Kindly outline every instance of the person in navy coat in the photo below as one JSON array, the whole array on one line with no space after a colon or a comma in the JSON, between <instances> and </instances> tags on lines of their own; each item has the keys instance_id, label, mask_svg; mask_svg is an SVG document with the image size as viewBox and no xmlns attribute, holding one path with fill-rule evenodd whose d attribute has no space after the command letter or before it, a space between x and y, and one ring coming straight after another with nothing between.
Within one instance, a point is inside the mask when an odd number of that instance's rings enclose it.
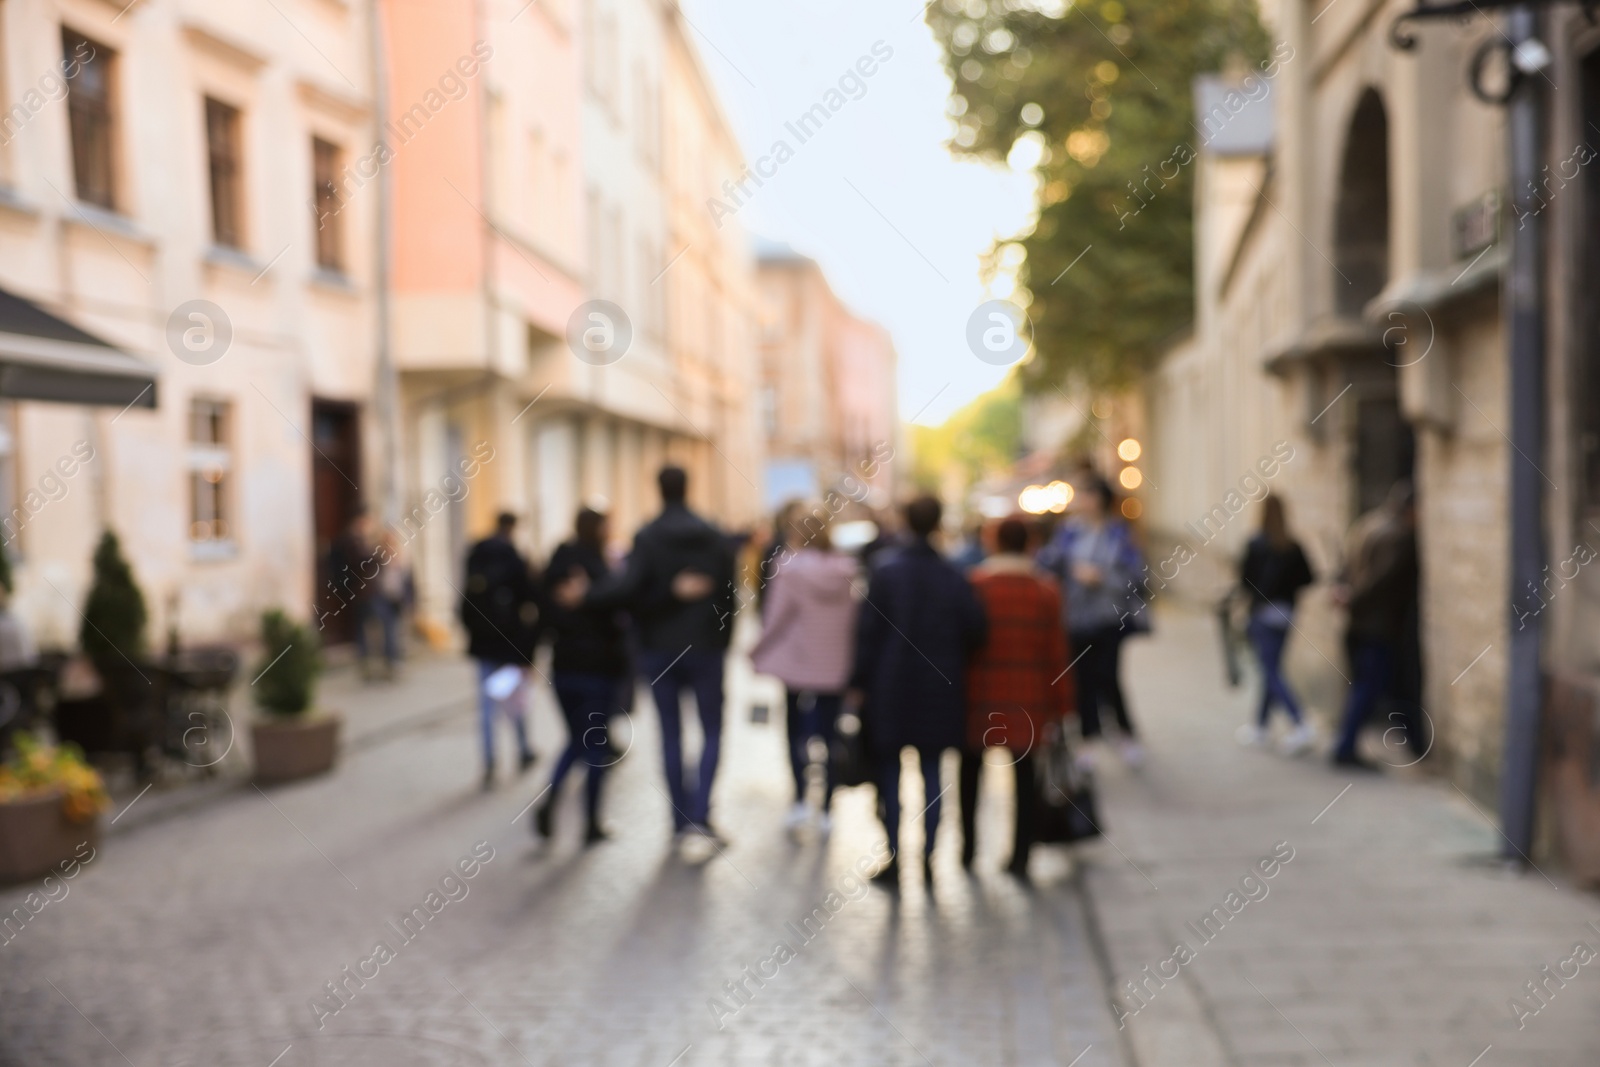
<instances>
[{"instance_id":1,"label":"person in navy coat","mask_svg":"<svg viewBox=\"0 0 1600 1067\"><path fill-rule=\"evenodd\" d=\"M891 859L876 877L880 885L897 886L900 809L899 784L902 749L915 747L920 760L927 804L925 816L924 879L932 882L931 857L940 815L940 759L945 749L962 747L965 735L966 707L965 669L968 658L985 641L987 620L966 578L930 542L942 519L942 504L930 495L913 499L904 509L910 536L902 548L872 572L869 592L860 610L852 685L864 702L864 719L874 757L879 764L879 783Z\"/></svg>"}]
</instances>

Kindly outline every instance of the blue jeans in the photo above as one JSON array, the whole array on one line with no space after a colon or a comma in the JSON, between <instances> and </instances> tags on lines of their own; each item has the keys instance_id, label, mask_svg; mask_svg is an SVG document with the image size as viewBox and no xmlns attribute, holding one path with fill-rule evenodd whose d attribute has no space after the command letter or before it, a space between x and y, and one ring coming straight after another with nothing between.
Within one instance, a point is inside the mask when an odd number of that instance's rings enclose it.
<instances>
[{"instance_id":1,"label":"blue jeans","mask_svg":"<svg viewBox=\"0 0 1600 1067\"><path fill-rule=\"evenodd\" d=\"M1335 755L1339 760L1356 757L1356 745L1360 732L1379 702L1389 691L1395 663L1395 651L1389 643L1379 640L1352 638L1348 645L1351 668L1354 676L1343 714Z\"/></svg>"},{"instance_id":2,"label":"blue jeans","mask_svg":"<svg viewBox=\"0 0 1600 1067\"><path fill-rule=\"evenodd\" d=\"M1302 712L1297 699L1282 673L1281 664L1289 634L1287 627L1276 627L1256 617L1252 617L1248 623L1246 633L1261 667L1264 687L1259 707L1258 723L1263 729L1267 726L1273 701L1280 702L1296 726L1302 722Z\"/></svg>"},{"instance_id":3,"label":"blue jeans","mask_svg":"<svg viewBox=\"0 0 1600 1067\"><path fill-rule=\"evenodd\" d=\"M498 704L485 691L485 683L488 677L507 664L477 659L478 696L480 716L480 728L485 769L492 772L495 762L494 720ZM524 760L532 757L528 739L524 712L524 716L508 716L512 721L518 744L519 753Z\"/></svg>"},{"instance_id":4,"label":"blue jeans","mask_svg":"<svg viewBox=\"0 0 1600 1067\"><path fill-rule=\"evenodd\" d=\"M842 693L821 693L810 690L788 690L786 694L787 716L787 735L797 803L805 799L808 769L810 764L809 743L812 737L820 737L831 750L842 706ZM823 809L829 811L835 786L832 759L825 760L826 780Z\"/></svg>"},{"instance_id":5,"label":"blue jeans","mask_svg":"<svg viewBox=\"0 0 1600 1067\"><path fill-rule=\"evenodd\" d=\"M399 621L399 604L381 595L371 595L358 606L356 617L355 642L359 661L364 664L369 657L370 627L375 621L381 627L383 657L391 667L400 659L398 627Z\"/></svg>"},{"instance_id":6,"label":"blue jeans","mask_svg":"<svg viewBox=\"0 0 1600 1067\"><path fill-rule=\"evenodd\" d=\"M581 755L588 768L585 786L586 815L591 824L596 821L603 778L610 759L607 737L608 718L619 711L616 703L617 679L608 676L573 672L556 672L551 680L569 733L569 739L553 770L549 788L554 795Z\"/></svg>"},{"instance_id":7,"label":"blue jeans","mask_svg":"<svg viewBox=\"0 0 1600 1067\"><path fill-rule=\"evenodd\" d=\"M941 811L940 767L942 750L917 748L924 783L925 815L925 831L924 854L931 855L934 847ZM900 799L901 751L897 750L883 761L880 770L880 788L884 809L884 822L891 853L897 857L901 814Z\"/></svg>"},{"instance_id":8,"label":"blue jeans","mask_svg":"<svg viewBox=\"0 0 1600 1067\"><path fill-rule=\"evenodd\" d=\"M675 829L680 831L692 825L708 825L710 795L720 755L723 702L724 651L717 649L699 650L691 648L681 654L642 650L638 658L641 671L649 682L661 721L664 769ZM681 695L686 687L694 692L704 739L697 776L684 766L681 721Z\"/></svg>"}]
</instances>

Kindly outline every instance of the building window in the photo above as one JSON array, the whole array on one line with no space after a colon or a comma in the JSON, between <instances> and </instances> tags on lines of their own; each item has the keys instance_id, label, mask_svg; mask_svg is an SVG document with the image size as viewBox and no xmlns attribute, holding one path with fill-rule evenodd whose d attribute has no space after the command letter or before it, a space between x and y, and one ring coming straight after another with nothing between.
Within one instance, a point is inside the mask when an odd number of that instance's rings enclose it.
<instances>
[{"instance_id":1,"label":"building window","mask_svg":"<svg viewBox=\"0 0 1600 1067\"><path fill-rule=\"evenodd\" d=\"M240 115L238 109L208 96L205 100L205 110L212 216L213 241L218 245L234 248L243 248Z\"/></svg>"},{"instance_id":2,"label":"building window","mask_svg":"<svg viewBox=\"0 0 1600 1067\"><path fill-rule=\"evenodd\" d=\"M189 539L196 543L224 542L232 539L231 514L232 467L231 430L231 406L228 402L208 399L196 399L191 402L188 459L190 487L190 516Z\"/></svg>"},{"instance_id":3,"label":"building window","mask_svg":"<svg viewBox=\"0 0 1600 1067\"><path fill-rule=\"evenodd\" d=\"M113 51L70 30L62 29L64 63L79 71L69 83L68 112L76 194L80 200L111 210L115 209L113 100L112 95Z\"/></svg>"},{"instance_id":4,"label":"building window","mask_svg":"<svg viewBox=\"0 0 1600 1067\"><path fill-rule=\"evenodd\" d=\"M319 267L333 271L343 271L343 250L339 217L342 206L338 186L339 165L341 152L338 146L319 138L313 138L313 170L314 184L313 199L316 221L316 261Z\"/></svg>"}]
</instances>

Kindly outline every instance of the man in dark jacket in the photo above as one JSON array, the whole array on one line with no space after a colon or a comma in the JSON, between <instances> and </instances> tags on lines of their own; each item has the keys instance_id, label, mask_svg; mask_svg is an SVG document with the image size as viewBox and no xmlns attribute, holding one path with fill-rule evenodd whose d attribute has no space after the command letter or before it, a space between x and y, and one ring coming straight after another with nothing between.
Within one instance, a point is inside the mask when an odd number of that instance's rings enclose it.
<instances>
[{"instance_id":1,"label":"man in dark jacket","mask_svg":"<svg viewBox=\"0 0 1600 1067\"><path fill-rule=\"evenodd\" d=\"M892 859L875 878L888 887L897 886L900 807L899 785L902 748L912 746L919 753L927 803L925 816L924 879L932 882L931 856L940 816L940 759L945 749L962 747L966 726L966 661L986 637L986 618L968 582L929 542L942 517L942 507L935 497L924 496L911 501L904 510L911 537L872 573L869 592L860 612L852 687L865 698L865 720L874 754L880 764L880 790Z\"/></svg>"},{"instance_id":2,"label":"man in dark jacket","mask_svg":"<svg viewBox=\"0 0 1600 1067\"><path fill-rule=\"evenodd\" d=\"M1369 770L1377 769L1359 755L1356 744L1362 728L1381 699L1392 696L1406 643L1408 621L1416 617L1419 575L1414 492L1409 482L1397 482L1384 506L1358 520L1352 532L1346 574L1336 594L1348 609L1346 647L1353 676L1332 761L1337 765ZM1407 732L1414 745L1420 744L1415 722L1407 722Z\"/></svg>"},{"instance_id":3,"label":"man in dark jacket","mask_svg":"<svg viewBox=\"0 0 1600 1067\"><path fill-rule=\"evenodd\" d=\"M532 654L538 640L540 619L538 588L528 563L511 541L517 518L508 512L498 515L494 534L472 546L466 562L465 587L458 611L469 636L468 653L477 662L478 686L485 789L492 787L495 769L494 746L494 719L497 708L504 707L513 723L519 747L519 770L525 771L536 759L529 745L523 711L525 673L532 665ZM506 668L524 675L511 692L496 695L507 676L499 673ZM495 686L488 685L491 676L498 676Z\"/></svg>"},{"instance_id":4,"label":"man in dark jacket","mask_svg":"<svg viewBox=\"0 0 1600 1067\"><path fill-rule=\"evenodd\" d=\"M668 466L659 471L658 482L663 501L662 513L638 531L624 572L586 592L584 607L626 609L634 619L639 643L639 667L649 682L662 724L664 765L676 833L692 832L717 839L709 821L709 799L720 753L724 660L731 637L735 603L733 550L725 534L686 507L687 473L680 467ZM694 692L704 738L697 776L684 767L681 731L681 695L686 687ZM574 601L582 585L567 586L562 599Z\"/></svg>"}]
</instances>

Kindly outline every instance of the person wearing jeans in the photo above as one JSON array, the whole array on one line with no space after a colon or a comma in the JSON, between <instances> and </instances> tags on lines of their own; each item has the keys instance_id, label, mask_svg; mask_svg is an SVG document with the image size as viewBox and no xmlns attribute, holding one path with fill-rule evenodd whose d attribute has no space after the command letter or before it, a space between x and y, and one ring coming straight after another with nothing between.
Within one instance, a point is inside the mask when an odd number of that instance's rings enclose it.
<instances>
[{"instance_id":1,"label":"person wearing jeans","mask_svg":"<svg viewBox=\"0 0 1600 1067\"><path fill-rule=\"evenodd\" d=\"M850 670L858 607L855 584L860 568L850 556L834 551L831 542L832 512L820 502L785 511L790 527L782 532L786 540L781 550L772 557L761 639L751 653L756 671L777 677L786 687L788 753L795 783L795 799L785 823L793 831L810 821L814 811L807 799L811 739L820 738L831 747ZM831 829L832 770L830 761L819 826L825 834Z\"/></svg>"},{"instance_id":2,"label":"person wearing jeans","mask_svg":"<svg viewBox=\"0 0 1600 1067\"><path fill-rule=\"evenodd\" d=\"M1407 620L1415 617L1418 594L1419 565L1416 538L1416 511L1414 491L1408 481L1395 484L1384 505L1358 520L1351 536L1348 567L1335 598L1349 609L1346 642L1352 677L1332 761L1336 765L1364 770L1378 769L1358 753L1358 736L1380 700L1392 696L1400 654L1404 647ZM1408 722L1408 739L1416 748L1424 748L1423 740L1414 732L1415 722Z\"/></svg>"},{"instance_id":3,"label":"person wearing jeans","mask_svg":"<svg viewBox=\"0 0 1600 1067\"><path fill-rule=\"evenodd\" d=\"M1273 704L1281 704L1294 725L1282 744L1285 754L1295 755L1305 751L1315 741L1297 698L1282 671L1283 656L1293 625L1296 599L1301 591L1316 580L1301 545L1291 536L1282 499L1272 493L1263 498L1261 530L1250 541L1240 563L1238 590L1250 607L1246 633L1262 672L1263 688L1254 725L1244 725L1239 732L1240 743L1264 747L1268 742L1268 728Z\"/></svg>"},{"instance_id":4,"label":"person wearing jeans","mask_svg":"<svg viewBox=\"0 0 1600 1067\"><path fill-rule=\"evenodd\" d=\"M693 832L717 839L709 820L711 792L720 757L724 687L724 648L696 649L691 647L678 654L648 649L641 651L639 659L642 672L651 679L650 687L661 721L664 771L675 833ZM682 738L682 695L686 690L694 694L703 740L697 768L685 765Z\"/></svg>"},{"instance_id":5,"label":"person wearing jeans","mask_svg":"<svg viewBox=\"0 0 1600 1067\"><path fill-rule=\"evenodd\" d=\"M533 827L538 836L550 838L564 780L581 758L586 768L585 790L586 844L596 844L609 836L599 821L599 804L606 770L614 760L608 741L609 718L623 710L622 687L629 677L629 659L624 628L619 611L602 608L564 608L554 595L554 587L577 575L587 582L603 582L611 572L605 556L608 526L607 515L586 506L577 515L574 538L558 546L546 571L546 582L550 603L547 628L553 635L551 659L552 684L567 728L568 741L553 770L545 801L533 813Z\"/></svg>"},{"instance_id":6,"label":"person wearing jeans","mask_svg":"<svg viewBox=\"0 0 1600 1067\"><path fill-rule=\"evenodd\" d=\"M734 552L728 537L687 507L688 475L681 467L666 466L657 474L664 507L659 515L639 530L623 572L595 583L584 573L562 579L552 592L560 607L628 611L635 623L639 643L638 666L649 683L662 723L663 756L674 831L721 839L709 822L710 797L720 754L724 658L731 639L735 604ZM684 767L681 734L681 698L685 688L694 692L705 739L695 774Z\"/></svg>"},{"instance_id":7,"label":"person wearing jeans","mask_svg":"<svg viewBox=\"0 0 1600 1067\"><path fill-rule=\"evenodd\" d=\"M495 771L494 719L503 708L514 725L519 753L519 771L526 771L536 760L529 743L522 703L525 677L509 693L496 697L486 683L506 666L524 673L532 664L532 655L539 638L540 596L530 566L512 542L517 517L507 512L497 516L495 533L474 545L467 556L464 587L458 611L469 637L468 655L476 661L485 789L493 787Z\"/></svg>"}]
</instances>

